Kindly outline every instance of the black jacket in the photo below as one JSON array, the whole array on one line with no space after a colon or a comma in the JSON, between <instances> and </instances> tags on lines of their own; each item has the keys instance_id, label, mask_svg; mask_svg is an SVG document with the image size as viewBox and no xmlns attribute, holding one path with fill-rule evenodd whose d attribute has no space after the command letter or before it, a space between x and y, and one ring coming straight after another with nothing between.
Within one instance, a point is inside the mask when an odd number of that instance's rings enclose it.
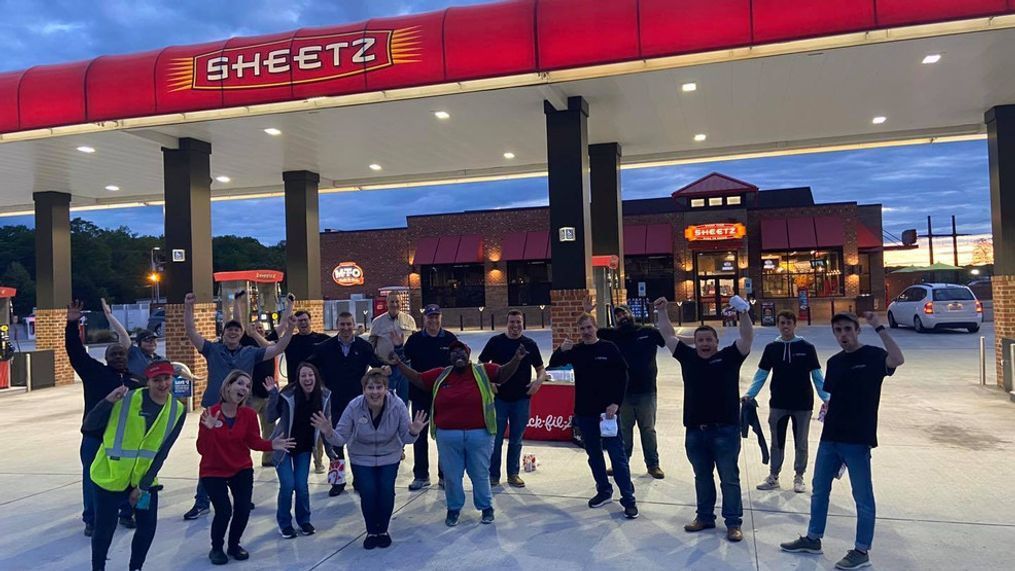
<instances>
[{"instance_id":1,"label":"black jacket","mask_svg":"<svg viewBox=\"0 0 1015 571\"><path fill-rule=\"evenodd\" d=\"M758 403L753 397L741 402L740 425L742 438L747 438L749 430L753 429L759 440L759 445L761 449L763 464L768 464L769 460L769 451L758 415Z\"/></svg>"},{"instance_id":2,"label":"black jacket","mask_svg":"<svg viewBox=\"0 0 1015 571\"><path fill-rule=\"evenodd\" d=\"M89 412L113 390L121 385L127 386L131 390L143 387L145 383L140 379L126 370L120 372L90 356L82 342L79 333L79 322L75 320L67 322L65 330L65 347L72 367L82 380L84 391L84 410L82 418L82 423ZM98 430L87 430L83 425L81 431L85 435L102 438L104 426Z\"/></svg>"},{"instance_id":3,"label":"black jacket","mask_svg":"<svg viewBox=\"0 0 1015 571\"><path fill-rule=\"evenodd\" d=\"M325 386L331 391L331 409L333 418L338 419L350 401L363 393L361 381L369 367L382 365L375 356L373 346L365 340L356 336L351 345L348 356L344 355L339 337L335 336L316 345L312 354L307 360L319 368Z\"/></svg>"}]
</instances>

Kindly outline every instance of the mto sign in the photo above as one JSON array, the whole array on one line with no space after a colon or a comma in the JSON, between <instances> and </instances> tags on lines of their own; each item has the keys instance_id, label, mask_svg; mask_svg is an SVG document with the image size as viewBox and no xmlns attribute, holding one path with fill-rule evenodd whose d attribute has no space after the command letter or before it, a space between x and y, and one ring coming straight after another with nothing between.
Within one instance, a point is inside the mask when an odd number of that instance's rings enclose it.
<instances>
[{"instance_id":1,"label":"mto sign","mask_svg":"<svg viewBox=\"0 0 1015 571\"><path fill-rule=\"evenodd\" d=\"M746 235L746 227L741 223L711 223L713 224L694 225L688 226L684 232L685 238L689 241L711 241L741 239Z\"/></svg>"},{"instance_id":2,"label":"mto sign","mask_svg":"<svg viewBox=\"0 0 1015 571\"><path fill-rule=\"evenodd\" d=\"M229 48L175 60L171 63L168 85L170 91L197 90L239 90L294 85L319 82L366 73L401 63L418 61L419 32L414 28L390 30L371 30L292 38L243 47Z\"/></svg>"},{"instance_id":3,"label":"mto sign","mask_svg":"<svg viewBox=\"0 0 1015 571\"><path fill-rule=\"evenodd\" d=\"M363 285L365 281L364 273L363 269L354 262L342 262L333 269L332 275L334 282L340 286L352 286Z\"/></svg>"}]
</instances>

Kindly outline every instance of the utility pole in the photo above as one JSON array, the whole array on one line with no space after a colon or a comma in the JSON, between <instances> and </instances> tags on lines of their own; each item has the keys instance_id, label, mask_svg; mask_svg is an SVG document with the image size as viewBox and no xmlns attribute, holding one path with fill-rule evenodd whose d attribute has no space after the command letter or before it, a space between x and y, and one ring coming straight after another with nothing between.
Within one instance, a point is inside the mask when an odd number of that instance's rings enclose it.
<instances>
[{"instance_id":1,"label":"utility pole","mask_svg":"<svg viewBox=\"0 0 1015 571\"><path fill-rule=\"evenodd\" d=\"M958 237L956 226L956 217L954 214L951 216L952 226L952 231L953 253L953 265L957 267L959 266L958 255L957 237Z\"/></svg>"},{"instance_id":2,"label":"utility pole","mask_svg":"<svg viewBox=\"0 0 1015 571\"><path fill-rule=\"evenodd\" d=\"M918 236L928 238L928 248L930 263L932 266L935 262L934 255L934 248L933 239L937 237L951 237L953 248L953 265L957 267L959 265L958 254L958 247L957 238L963 236L968 236L968 234L961 234L957 232L957 228L956 215L951 215L952 227L951 234L933 234L931 215L927 217L927 233L923 236Z\"/></svg>"},{"instance_id":3,"label":"utility pole","mask_svg":"<svg viewBox=\"0 0 1015 571\"><path fill-rule=\"evenodd\" d=\"M929 252L930 265L934 265L934 249L933 238L935 237L933 233L932 228L931 216L928 215L927 220L927 233Z\"/></svg>"}]
</instances>

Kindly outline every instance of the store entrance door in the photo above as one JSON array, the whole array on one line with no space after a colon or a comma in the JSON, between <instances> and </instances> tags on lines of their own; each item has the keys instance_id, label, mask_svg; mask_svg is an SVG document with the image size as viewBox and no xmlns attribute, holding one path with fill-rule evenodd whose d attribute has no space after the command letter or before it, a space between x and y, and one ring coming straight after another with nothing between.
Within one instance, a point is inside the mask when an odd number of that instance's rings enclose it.
<instances>
[{"instance_id":1,"label":"store entrance door","mask_svg":"<svg viewBox=\"0 0 1015 571\"><path fill-rule=\"evenodd\" d=\"M699 302L701 310L701 318L706 320L715 319L721 319L721 310L727 306L731 297L736 294L736 279L731 277L705 276L699 278Z\"/></svg>"}]
</instances>

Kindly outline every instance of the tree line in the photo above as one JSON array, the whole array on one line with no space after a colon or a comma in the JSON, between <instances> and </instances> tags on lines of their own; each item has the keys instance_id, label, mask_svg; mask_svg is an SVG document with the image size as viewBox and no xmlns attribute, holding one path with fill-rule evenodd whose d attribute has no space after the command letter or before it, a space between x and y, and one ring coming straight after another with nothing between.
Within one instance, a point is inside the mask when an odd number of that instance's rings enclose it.
<instances>
[{"instance_id":1,"label":"tree line","mask_svg":"<svg viewBox=\"0 0 1015 571\"><path fill-rule=\"evenodd\" d=\"M152 248L159 247L165 249L163 237L136 234L125 227L106 229L80 218L71 220L71 285L73 298L85 300L92 308L97 308L99 298L104 298L111 304L130 303L151 298L150 268ZM0 227L0 285L18 289L13 308L17 315L24 316L31 314L36 304L36 271L34 230L23 225ZM264 269L285 270L285 241L267 247L254 238L228 235L212 238L213 271Z\"/></svg>"}]
</instances>

